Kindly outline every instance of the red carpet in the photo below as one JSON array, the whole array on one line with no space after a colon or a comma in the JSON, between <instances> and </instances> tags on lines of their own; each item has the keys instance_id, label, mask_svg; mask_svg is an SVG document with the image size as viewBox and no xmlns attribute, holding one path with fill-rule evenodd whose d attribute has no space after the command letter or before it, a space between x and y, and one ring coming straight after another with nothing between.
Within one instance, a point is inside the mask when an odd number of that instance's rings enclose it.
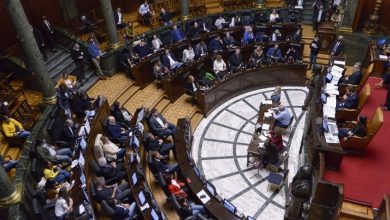
<instances>
[{"instance_id":1,"label":"red carpet","mask_svg":"<svg viewBox=\"0 0 390 220\"><path fill-rule=\"evenodd\" d=\"M327 170L325 174L325 179L331 182L344 184L344 197L350 199L372 204L372 208L378 208L383 198L384 194L390 195L390 111L384 111L384 123L376 135L367 148L367 151L364 156L360 157L354 156L344 156L341 166L339 171L331 171ZM371 94L361 114L367 115L368 118L371 118L376 108L385 102L386 94L386 90L382 88L378 88L374 85L379 82L379 78L370 77L368 82L371 86Z\"/></svg>"}]
</instances>

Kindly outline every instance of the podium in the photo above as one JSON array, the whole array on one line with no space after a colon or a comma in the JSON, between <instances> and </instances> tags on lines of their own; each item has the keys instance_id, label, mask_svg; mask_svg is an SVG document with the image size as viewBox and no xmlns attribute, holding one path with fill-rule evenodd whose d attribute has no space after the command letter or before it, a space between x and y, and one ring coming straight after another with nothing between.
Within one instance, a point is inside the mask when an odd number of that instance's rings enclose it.
<instances>
[{"instance_id":1,"label":"podium","mask_svg":"<svg viewBox=\"0 0 390 220\"><path fill-rule=\"evenodd\" d=\"M331 50L332 43L336 40L336 30L335 25L331 22L323 22L318 28L317 36L318 35L320 39L320 51L318 52L325 54L329 54Z\"/></svg>"}]
</instances>

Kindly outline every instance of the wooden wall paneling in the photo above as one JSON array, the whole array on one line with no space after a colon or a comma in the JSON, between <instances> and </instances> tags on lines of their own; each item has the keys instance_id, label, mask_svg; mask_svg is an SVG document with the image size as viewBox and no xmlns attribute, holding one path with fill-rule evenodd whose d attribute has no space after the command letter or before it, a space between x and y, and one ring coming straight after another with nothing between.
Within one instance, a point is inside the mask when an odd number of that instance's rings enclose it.
<instances>
[{"instance_id":1,"label":"wooden wall paneling","mask_svg":"<svg viewBox=\"0 0 390 220\"><path fill-rule=\"evenodd\" d=\"M0 25L1 29L0 36L0 53L3 54L9 54L16 55L13 53L16 53L15 48L18 48L18 41L16 37L16 32L10 19L5 3L4 2L6 1L0 1Z\"/></svg>"},{"instance_id":2,"label":"wooden wall paneling","mask_svg":"<svg viewBox=\"0 0 390 220\"><path fill-rule=\"evenodd\" d=\"M353 24L353 30L355 31L360 30L364 27L364 23L368 20L369 16L373 13L376 0L360 0L357 8L356 13ZM387 12L390 8L390 1L384 1L383 0L381 9L379 13L379 20L378 24L385 27L385 28L390 29L390 22L388 22L390 19L390 13Z\"/></svg>"}]
</instances>

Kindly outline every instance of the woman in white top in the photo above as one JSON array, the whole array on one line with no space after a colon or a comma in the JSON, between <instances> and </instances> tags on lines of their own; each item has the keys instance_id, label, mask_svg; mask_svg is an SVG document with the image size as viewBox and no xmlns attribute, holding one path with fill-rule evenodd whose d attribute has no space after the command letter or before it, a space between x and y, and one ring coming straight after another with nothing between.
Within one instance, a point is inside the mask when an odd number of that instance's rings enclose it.
<instances>
[{"instance_id":1,"label":"woman in white top","mask_svg":"<svg viewBox=\"0 0 390 220\"><path fill-rule=\"evenodd\" d=\"M274 9L270 15L270 19L269 17L271 23L277 22L279 18L279 16L276 10Z\"/></svg>"},{"instance_id":2,"label":"woman in white top","mask_svg":"<svg viewBox=\"0 0 390 220\"><path fill-rule=\"evenodd\" d=\"M188 62L190 62L194 60L195 54L193 49L191 45L192 44L188 44L187 48L183 50L183 57L182 59L183 63Z\"/></svg>"},{"instance_id":3,"label":"woman in white top","mask_svg":"<svg viewBox=\"0 0 390 220\"><path fill-rule=\"evenodd\" d=\"M67 189L65 188L61 188L57 199L55 203L55 215L58 220L64 220L66 216L70 214L72 210L73 202L73 200L68 196Z\"/></svg>"},{"instance_id":4,"label":"woman in white top","mask_svg":"<svg viewBox=\"0 0 390 220\"><path fill-rule=\"evenodd\" d=\"M226 64L222 58L222 56L218 54L216 57L216 58L213 65L213 70L216 74L219 80L221 80L226 73L227 68Z\"/></svg>"},{"instance_id":5,"label":"woman in white top","mask_svg":"<svg viewBox=\"0 0 390 220\"><path fill-rule=\"evenodd\" d=\"M215 25L217 28L218 29L222 29L223 27L223 23L226 23L225 19L221 16L217 19L216 18Z\"/></svg>"},{"instance_id":6,"label":"woman in white top","mask_svg":"<svg viewBox=\"0 0 390 220\"><path fill-rule=\"evenodd\" d=\"M158 35L153 35L153 37L152 44L155 52L159 50L161 47L163 43L162 42L157 36Z\"/></svg>"},{"instance_id":7,"label":"woman in white top","mask_svg":"<svg viewBox=\"0 0 390 220\"><path fill-rule=\"evenodd\" d=\"M276 29L272 35L272 37L271 41L276 42L276 41L280 41L282 37L281 32L280 33L279 29Z\"/></svg>"}]
</instances>

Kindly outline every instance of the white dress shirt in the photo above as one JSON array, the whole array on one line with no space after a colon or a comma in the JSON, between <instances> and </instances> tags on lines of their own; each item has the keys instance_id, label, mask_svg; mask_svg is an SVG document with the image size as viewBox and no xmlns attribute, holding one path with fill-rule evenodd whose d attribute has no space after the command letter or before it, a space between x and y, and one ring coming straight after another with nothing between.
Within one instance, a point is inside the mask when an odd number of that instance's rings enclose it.
<instances>
[{"instance_id":1,"label":"white dress shirt","mask_svg":"<svg viewBox=\"0 0 390 220\"><path fill-rule=\"evenodd\" d=\"M152 42L153 47L155 51L159 50L162 44L162 42L158 37L157 39L153 39Z\"/></svg>"},{"instance_id":2,"label":"white dress shirt","mask_svg":"<svg viewBox=\"0 0 390 220\"><path fill-rule=\"evenodd\" d=\"M217 60L214 61L213 69L215 73L217 73L221 71L225 71L226 69L226 62L225 64L224 60L219 61Z\"/></svg>"},{"instance_id":3,"label":"white dress shirt","mask_svg":"<svg viewBox=\"0 0 390 220\"><path fill-rule=\"evenodd\" d=\"M321 18L322 16L323 10L319 10L318 15L317 22L321 22Z\"/></svg>"},{"instance_id":4,"label":"white dress shirt","mask_svg":"<svg viewBox=\"0 0 390 220\"><path fill-rule=\"evenodd\" d=\"M278 17L279 19L279 15L278 14L274 15L272 12L270 15L270 22L275 22Z\"/></svg>"},{"instance_id":5,"label":"white dress shirt","mask_svg":"<svg viewBox=\"0 0 390 220\"><path fill-rule=\"evenodd\" d=\"M116 24L121 24L122 22L122 13L121 12L117 12L118 18L118 23Z\"/></svg>"},{"instance_id":6,"label":"white dress shirt","mask_svg":"<svg viewBox=\"0 0 390 220\"><path fill-rule=\"evenodd\" d=\"M156 121L163 127L165 126L164 122L159 118L161 117L156 117Z\"/></svg>"},{"instance_id":7,"label":"white dress shirt","mask_svg":"<svg viewBox=\"0 0 390 220\"><path fill-rule=\"evenodd\" d=\"M218 29L222 29L223 27L223 25L221 24L225 23L225 19L223 18L219 18L215 21L215 25Z\"/></svg>"},{"instance_id":8,"label":"white dress shirt","mask_svg":"<svg viewBox=\"0 0 390 220\"><path fill-rule=\"evenodd\" d=\"M195 54L193 49L184 49L183 52L183 62L192 61L194 60Z\"/></svg>"},{"instance_id":9,"label":"white dress shirt","mask_svg":"<svg viewBox=\"0 0 390 220\"><path fill-rule=\"evenodd\" d=\"M145 7L145 4L142 4L139 9L139 12L142 16L149 12L150 12L149 6L148 3Z\"/></svg>"}]
</instances>

